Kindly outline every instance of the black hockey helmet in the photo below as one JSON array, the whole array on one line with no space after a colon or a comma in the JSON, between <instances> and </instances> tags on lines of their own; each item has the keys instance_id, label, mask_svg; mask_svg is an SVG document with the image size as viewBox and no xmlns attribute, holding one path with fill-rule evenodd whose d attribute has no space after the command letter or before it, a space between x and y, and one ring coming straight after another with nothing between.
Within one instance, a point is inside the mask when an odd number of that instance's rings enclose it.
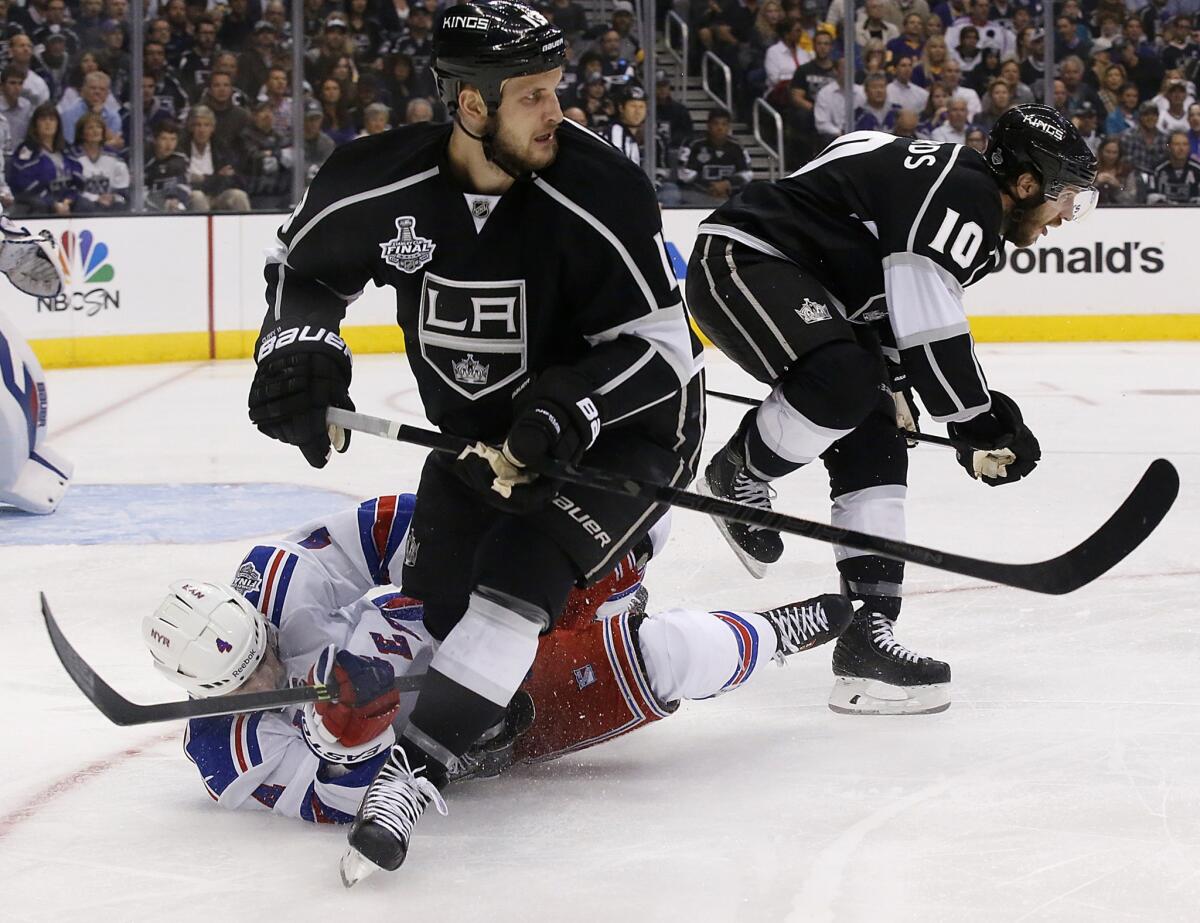
<instances>
[{"instance_id":1,"label":"black hockey helmet","mask_svg":"<svg viewBox=\"0 0 1200 923\"><path fill-rule=\"evenodd\" d=\"M442 99L452 114L457 110L457 99L461 84L466 83L478 88L490 112L499 106L502 82L510 78L549 71L561 65L565 57L565 45L562 32L537 11L526 5L509 0L478 0L448 7L438 18L433 31L433 66Z\"/></svg>"},{"instance_id":2,"label":"black hockey helmet","mask_svg":"<svg viewBox=\"0 0 1200 923\"><path fill-rule=\"evenodd\" d=\"M1094 186L1097 169L1097 159L1070 120L1051 107L1037 104L1027 104L1014 107L1001 115L993 127L984 156L992 172L1002 184L1014 183L1022 173L1031 172L1041 181L1045 198L1056 201L1065 190L1085 191Z\"/></svg>"}]
</instances>

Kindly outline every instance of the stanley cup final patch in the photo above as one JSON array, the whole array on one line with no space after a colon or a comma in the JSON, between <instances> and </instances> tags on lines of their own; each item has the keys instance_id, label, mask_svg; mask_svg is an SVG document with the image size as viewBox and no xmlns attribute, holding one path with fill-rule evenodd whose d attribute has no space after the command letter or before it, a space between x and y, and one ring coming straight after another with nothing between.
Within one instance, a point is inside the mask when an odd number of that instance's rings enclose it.
<instances>
[{"instance_id":1,"label":"stanley cup final patch","mask_svg":"<svg viewBox=\"0 0 1200 923\"><path fill-rule=\"evenodd\" d=\"M436 245L432 240L417 235L415 229L415 218L408 215L395 219L397 234L395 238L379 244L383 261L405 273L415 273L432 260Z\"/></svg>"}]
</instances>

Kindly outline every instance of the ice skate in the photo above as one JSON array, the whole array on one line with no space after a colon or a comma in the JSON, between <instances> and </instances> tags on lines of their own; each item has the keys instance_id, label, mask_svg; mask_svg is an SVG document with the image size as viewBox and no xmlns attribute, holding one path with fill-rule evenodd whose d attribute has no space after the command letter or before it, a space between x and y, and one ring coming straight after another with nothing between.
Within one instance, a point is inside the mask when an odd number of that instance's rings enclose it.
<instances>
[{"instance_id":1,"label":"ice skate","mask_svg":"<svg viewBox=\"0 0 1200 923\"><path fill-rule=\"evenodd\" d=\"M882 614L861 609L854 617L850 625L841 636L833 654L834 685L829 700L831 710L844 714L882 715L935 713L946 710L950 706L949 689L951 672L948 664L919 655L907 649L893 637L893 621Z\"/></svg>"},{"instance_id":2,"label":"ice skate","mask_svg":"<svg viewBox=\"0 0 1200 923\"><path fill-rule=\"evenodd\" d=\"M854 615L850 601L844 596L836 594L825 594L758 613L770 622L775 629L778 640L777 661L783 664L785 656L808 650L826 643L840 636L850 623Z\"/></svg>"},{"instance_id":3,"label":"ice skate","mask_svg":"<svg viewBox=\"0 0 1200 923\"><path fill-rule=\"evenodd\" d=\"M740 428L732 439L711 460L697 486L700 493L737 502L771 512L771 489L768 483L752 476L746 468L744 453L740 447L743 443L743 432ZM757 579L763 579L768 567L779 559L783 550L783 543L779 532L762 527L732 522L714 517L713 521L745 567Z\"/></svg>"},{"instance_id":4,"label":"ice skate","mask_svg":"<svg viewBox=\"0 0 1200 923\"><path fill-rule=\"evenodd\" d=\"M448 814L445 803L433 782L410 769L406 753L400 746L393 746L388 760L370 785L348 835L349 849L340 861L340 873L344 886L349 888L379 869L394 871L404 862L413 828L426 807L432 803L441 815Z\"/></svg>"}]
</instances>

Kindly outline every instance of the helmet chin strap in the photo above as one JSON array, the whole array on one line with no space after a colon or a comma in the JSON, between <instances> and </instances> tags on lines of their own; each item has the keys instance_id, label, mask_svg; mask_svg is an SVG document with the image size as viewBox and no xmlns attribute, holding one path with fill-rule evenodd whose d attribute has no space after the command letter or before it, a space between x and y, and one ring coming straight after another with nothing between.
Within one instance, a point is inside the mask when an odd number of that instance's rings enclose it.
<instances>
[{"instance_id":1,"label":"helmet chin strap","mask_svg":"<svg viewBox=\"0 0 1200 923\"><path fill-rule=\"evenodd\" d=\"M454 114L454 121L470 139L480 142L484 156L491 163L513 179L520 180L524 174L515 173L502 162L493 157L493 144L495 137L493 132L486 131L482 134L476 134L466 127L457 110Z\"/></svg>"}]
</instances>

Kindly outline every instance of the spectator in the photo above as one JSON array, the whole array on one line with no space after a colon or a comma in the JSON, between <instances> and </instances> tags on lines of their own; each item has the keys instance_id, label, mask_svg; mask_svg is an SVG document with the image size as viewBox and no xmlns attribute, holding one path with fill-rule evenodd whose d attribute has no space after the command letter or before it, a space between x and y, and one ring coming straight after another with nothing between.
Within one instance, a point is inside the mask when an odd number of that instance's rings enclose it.
<instances>
[{"instance_id":1,"label":"spectator","mask_svg":"<svg viewBox=\"0 0 1200 923\"><path fill-rule=\"evenodd\" d=\"M353 45L349 42L347 21L341 13L333 12L328 15L324 23L320 38L320 44L306 54L306 77L312 85L317 86L328 74L331 69L343 55L353 54ZM413 23L413 18L410 11L410 31Z\"/></svg>"},{"instance_id":2,"label":"spectator","mask_svg":"<svg viewBox=\"0 0 1200 923\"><path fill-rule=\"evenodd\" d=\"M318 100L322 107L323 115L322 130L339 146L354 138L356 133L349 103L340 81L330 76L320 82Z\"/></svg>"},{"instance_id":3,"label":"spectator","mask_svg":"<svg viewBox=\"0 0 1200 923\"><path fill-rule=\"evenodd\" d=\"M423 97L416 97L408 101L405 112L405 124L413 124L431 122L434 117L433 108L429 100Z\"/></svg>"},{"instance_id":4,"label":"spectator","mask_svg":"<svg viewBox=\"0 0 1200 923\"><path fill-rule=\"evenodd\" d=\"M914 66L921 57L925 40L924 18L918 13L912 12L905 16L903 22L903 29L900 36L888 42L886 46L889 62L894 65L904 58L914 59Z\"/></svg>"},{"instance_id":5,"label":"spectator","mask_svg":"<svg viewBox=\"0 0 1200 923\"><path fill-rule=\"evenodd\" d=\"M281 136L287 138L291 136L292 113L293 103L292 98L288 93L289 76L283 67L272 67L268 72L266 83L258 99L268 105L272 114L273 130Z\"/></svg>"},{"instance_id":6,"label":"spectator","mask_svg":"<svg viewBox=\"0 0 1200 923\"><path fill-rule=\"evenodd\" d=\"M1147 198L1147 204L1188 205L1200 204L1200 162L1191 157L1189 139L1187 131L1174 131L1169 134L1167 158L1156 166Z\"/></svg>"},{"instance_id":7,"label":"spectator","mask_svg":"<svg viewBox=\"0 0 1200 923\"><path fill-rule=\"evenodd\" d=\"M274 28L276 53L291 55L291 25L286 6L281 0L269 0L264 4L262 20ZM253 32L250 39L253 41Z\"/></svg>"},{"instance_id":8,"label":"spectator","mask_svg":"<svg viewBox=\"0 0 1200 923\"><path fill-rule=\"evenodd\" d=\"M995 79L989 88L984 98L980 115L976 120L976 124L986 132L990 133L995 123L1002 114L1012 108L1013 104L1008 86L1002 79Z\"/></svg>"},{"instance_id":9,"label":"spectator","mask_svg":"<svg viewBox=\"0 0 1200 923\"><path fill-rule=\"evenodd\" d=\"M67 49L66 37L60 33L53 33L47 36L46 44L42 46L38 59L41 74L46 81L50 91L50 99L55 102L62 94L67 85L71 61Z\"/></svg>"},{"instance_id":10,"label":"spectator","mask_svg":"<svg viewBox=\"0 0 1200 923\"><path fill-rule=\"evenodd\" d=\"M810 113L818 94L828 83L836 81L840 72L833 55L833 37L824 32L818 32L813 39L813 58L798 69L791 80L790 90L793 95L798 91L802 93Z\"/></svg>"},{"instance_id":11,"label":"spectator","mask_svg":"<svg viewBox=\"0 0 1200 923\"><path fill-rule=\"evenodd\" d=\"M815 45L817 36L821 34L827 35L831 39L836 39L838 33L836 27L832 23L821 21L820 14L824 6L821 0L800 0L798 10L793 6L785 12L785 18L798 17L803 28L802 47L811 53L815 54ZM913 0L923 4L925 0ZM795 1L789 0L789 4Z\"/></svg>"},{"instance_id":12,"label":"spectator","mask_svg":"<svg viewBox=\"0 0 1200 923\"><path fill-rule=\"evenodd\" d=\"M900 107L889 104L887 97L887 78L882 74L869 74L863 84L864 101L861 106L856 107L854 130L891 131Z\"/></svg>"},{"instance_id":13,"label":"spectator","mask_svg":"<svg viewBox=\"0 0 1200 923\"><path fill-rule=\"evenodd\" d=\"M1182 79L1174 78L1167 81L1163 94L1166 98L1167 106L1161 109L1159 121L1157 126L1160 131L1168 134L1177 131L1187 132L1188 128L1187 108L1186 103L1188 95L1187 84Z\"/></svg>"},{"instance_id":14,"label":"spectator","mask_svg":"<svg viewBox=\"0 0 1200 923\"><path fill-rule=\"evenodd\" d=\"M1193 18L1187 15L1177 15L1171 21L1167 31L1168 40L1160 52L1160 59L1166 70L1178 69L1189 72L1195 69L1197 61L1200 61L1200 45L1193 41Z\"/></svg>"},{"instance_id":15,"label":"spectator","mask_svg":"<svg viewBox=\"0 0 1200 923\"><path fill-rule=\"evenodd\" d=\"M951 97L947 105L947 116L945 121L931 133L932 140L942 142L951 142L959 144L966 144L966 132L969 125L969 112L966 99Z\"/></svg>"},{"instance_id":16,"label":"spectator","mask_svg":"<svg viewBox=\"0 0 1200 923\"><path fill-rule=\"evenodd\" d=\"M1014 105L1023 105L1035 102L1035 98L1031 88L1020 79L1020 69L1017 61L1010 59L1002 62L1000 70L1000 77L1009 87L1011 99Z\"/></svg>"},{"instance_id":17,"label":"spectator","mask_svg":"<svg viewBox=\"0 0 1200 923\"><path fill-rule=\"evenodd\" d=\"M384 87L393 109L397 112L403 111L409 98L420 95L411 60L406 54L394 53L386 59L387 65L385 69Z\"/></svg>"},{"instance_id":18,"label":"spectator","mask_svg":"<svg viewBox=\"0 0 1200 923\"><path fill-rule=\"evenodd\" d=\"M1133 169L1121 153L1121 143L1118 138L1110 137L1101 143L1098 153L1098 164L1096 180L1100 205L1132 205L1144 200L1144 183L1138 171Z\"/></svg>"},{"instance_id":19,"label":"spectator","mask_svg":"<svg viewBox=\"0 0 1200 923\"><path fill-rule=\"evenodd\" d=\"M10 40L9 45L10 63L21 68L25 72L22 94L35 108L51 99L51 91L44 68L34 61L32 40L26 35L17 33Z\"/></svg>"},{"instance_id":20,"label":"spectator","mask_svg":"<svg viewBox=\"0 0 1200 923\"><path fill-rule=\"evenodd\" d=\"M368 0L348 0L346 11L349 41L353 48L355 61L364 67L378 60L382 41L382 30L378 21L371 13Z\"/></svg>"},{"instance_id":21,"label":"spectator","mask_svg":"<svg viewBox=\"0 0 1200 923\"><path fill-rule=\"evenodd\" d=\"M81 165L67 153L59 115L53 103L47 102L41 104L34 110L25 139L16 148L8 170L8 180L17 205L24 213L70 215L81 188Z\"/></svg>"},{"instance_id":22,"label":"spectator","mask_svg":"<svg viewBox=\"0 0 1200 923\"><path fill-rule=\"evenodd\" d=\"M692 117L687 107L672 97L671 78L661 71L656 78L656 112L659 142L666 151L675 151L688 140L693 132Z\"/></svg>"},{"instance_id":23,"label":"spectator","mask_svg":"<svg viewBox=\"0 0 1200 923\"><path fill-rule=\"evenodd\" d=\"M64 112L82 98L81 93L83 83L88 74L102 70L96 53L92 51L85 51L78 58L68 78L68 84L57 102L60 113ZM115 113L119 113L120 106L112 90L110 81L109 93L104 106ZM68 139L73 135L67 134Z\"/></svg>"},{"instance_id":24,"label":"spectator","mask_svg":"<svg viewBox=\"0 0 1200 923\"><path fill-rule=\"evenodd\" d=\"M620 101L617 119L611 122L602 130L601 135L628 158L636 163L641 164L641 146L647 109L644 89L635 85L627 88Z\"/></svg>"},{"instance_id":25,"label":"spectator","mask_svg":"<svg viewBox=\"0 0 1200 923\"><path fill-rule=\"evenodd\" d=\"M1118 64L1109 64L1104 70L1098 91L1097 91L1105 112L1110 114L1116 111L1120 104L1120 96L1122 88L1127 83L1124 68Z\"/></svg>"},{"instance_id":26,"label":"spectator","mask_svg":"<svg viewBox=\"0 0 1200 923\"><path fill-rule=\"evenodd\" d=\"M1060 65L1060 77L1067 91L1068 96L1067 105L1067 112L1072 115L1080 109L1083 102L1090 102L1097 112L1105 112L1104 107L1095 89L1083 80L1085 69L1083 61L1077 56L1071 55L1064 58Z\"/></svg>"},{"instance_id":27,"label":"spectator","mask_svg":"<svg viewBox=\"0 0 1200 923\"><path fill-rule=\"evenodd\" d=\"M1138 123L1134 128L1121 135L1121 155L1134 169L1151 176L1157 165L1167 158L1166 137L1158 128L1159 112L1157 107L1153 102L1147 101L1140 104L1138 108Z\"/></svg>"},{"instance_id":28,"label":"spectator","mask_svg":"<svg viewBox=\"0 0 1200 923\"><path fill-rule=\"evenodd\" d=\"M285 207L288 203L291 176L282 167L282 152L287 145L285 138L291 137L277 132L274 126L274 112L270 103L263 100L253 108L251 124L243 132L241 146L246 158L246 190L254 209L271 209Z\"/></svg>"},{"instance_id":29,"label":"spectator","mask_svg":"<svg viewBox=\"0 0 1200 923\"><path fill-rule=\"evenodd\" d=\"M949 60L948 46L942 36L930 36L925 43L921 63L913 70L913 82L922 87L927 89L932 82L940 81L945 67Z\"/></svg>"},{"instance_id":30,"label":"spectator","mask_svg":"<svg viewBox=\"0 0 1200 923\"><path fill-rule=\"evenodd\" d=\"M870 74L881 74L886 77L888 73L886 63L886 51L880 43L872 41L862 48L862 72L856 73L855 82L862 83Z\"/></svg>"},{"instance_id":31,"label":"spectator","mask_svg":"<svg viewBox=\"0 0 1200 923\"><path fill-rule=\"evenodd\" d=\"M1072 55L1081 58L1087 57L1090 51L1091 41L1085 30L1082 34L1077 27L1077 22L1067 15L1060 15L1055 20L1056 32L1054 50L1054 57L1056 62L1061 62L1065 57Z\"/></svg>"},{"instance_id":32,"label":"spectator","mask_svg":"<svg viewBox=\"0 0 1200 923\"><path fill-rule=\"evenodd\" d=\"M925 35L926 41L934 37L944 37L947 26L945 21L939 16L935 14L925 18Z\"/></svg>"},{"instance_id":33,"label":"spectator","mask_svg":"<svg viewBox=\"0 0 1200 923\"><path fill-rule=\"evenodd\" d=\"M231 75L215 70L210 77L209 88L202 98L202 103L212 112L215 122L215 132L214 137L219 147L229 152L236 164L241 158L240 144L242 135L250 123L250 115L246 109L236 104L233 98L234 87Z\"/></svg>"},{"instance_id":34,"label":"spectator","mask_svg":"<svg viewBox=\"0 0 1200 923\"><path fill-rule=\"evenodd\" d=\"M197 102L207 85L212 72L216 51L217 26L210 16L205 15L194 27L194 44L182 57L180 68L180 81L191 102Z\"/></svg>"},{"instance_id":35,"label":"spectator","mask_svg":"<svg viewBox=\"0 0 1200 923\"><path fill-rule=\"evenodd\" d=\"M1052 105L1059 113L1068 118L1070 117L1069 108L1069 95L1064 83L1060 78L1053 81L1053 100Z\"/></svg>"},{"instance_id":36,"label":"spectator","mask_svg":"<svg viewBox=\"0 0 1200 923\"><path fill-rule=\"evenodd\" d=\"M574 0L553 0L545 10L556 26L561 29L567 42L571 44L575 43L589 28L586 14L582 6Z\"/></svg>"},{"instance_id":37,"label":"spectator","mask_svg":"<svg viewBox=\"0 0 1200 923\"><path fill-rule=\"evenodd\" d=\"M779 30L780 39L768 48L764 62L766 77L765 87L770 97L781 100L797 70L812 59L812 55L801 47L803 28L798 19L782 23Z\"/></svg>"},{"instance_id":38,"label":"spectator","mask_svg":"<svg viewBox=\"0 0 1200 923\"><path fill-rule=\"evenodd\" d=\"M1120 89L1118 99L1118 106L1108 115L1105 125L1105 133L1109 136L1118 135L1137 126L1138 120L1139 96L1137 88L1133 83L1126 83Z\"/></svg>"},{"instance_id":39,"label":"spectator","mask_svg":"<svg viewBox=\"0 0 1200 923\"><path fill-rule=\"evenodd\" d=\"M619 49L620 56L628 61L636 63L641 61L642 55L639 43L632 33L634 13L633 4L630 0L614 0L611 24L611 30L616 32L620 36ZM749 36L748 28L745 35L738 35L740 40L748 40Z\"/></svg>"},{"instance_id":40,"label":"spectator","mask_svg":"<svg viewBox=\"0 0 1200 923\"><path fill-rule=\"evenodd\" d=\"M80 49L79 37L67 22L67 9L64 0L48 0L44 8L44 23L34 31L31 37L36 45L45 47L53 37L60 37L64 44L64 54L69 57L76 55Z\"/></svg>"},{"instance_id":41,"label":"spectator","mask_svg":"<svg viewBox=\"0 0 1200 923\"><path fill-rule=\"evenodd\" d=\"M907 109L901 109L898 113L892 130L893 134L898 137L916 140L919 136L917 132L919 116L917 112Z\"/></svg>"},{"instance_id":42,"label":"spectator","mask_svg":"<svg viewBox=\"0 0 1200 923\"><path fill-rule=\"evenodd\" d=\"M75 125L81 117L90 112L100 116L112 138L107 142L119 149L124 147L121 119L118 113L108 108L110 82L108 76L100 70L87 74L84 80L80 97L73 105L61 111L62 125L64 136L72 139L76 137Z\"/></svg>"},{"instance_id":43,"label":"spectator","mask_svg":"<svg viewBox=\"0 0 1200 923\"><path fill-rule=\"evenodd\" d=\"M827 84L835 82L840 71L832 55L833 39L827 32L817 32L813 39L814 58L797 70L789 86L789 92L783 112L788 163L800 165L808 162L826 144L817 131L815 120L815 102L820 92Z\"/></svg>"},{"instance_id":44,"label":"spectator","mask_svg":"<svg viewBox=\"0 0 1200 923\"><path fill-rule=\"evenodd\" d=\"M184 54L193 47L194 42L192 32L192 26L188 19L185 0L167 0L164 8L164 17L168 25L168 36L166 42L167 56L173 67L180 68Z\"/></svg>"},{"instance_id":45,"label":"spectator","mask_svg":"<svg viewBox=\"0 0 1200 923\"><path fill-rule=\"evenodd\" d=\"M767 0L758 4L747 44L746 67L748 72L761 69L765 71L765 63L768 50L780 39L781 31L785 23L785 16L782 5L778 0ZM801 41L803 46L808 37L801 23ZM811 52L811 46L804 50Z\"/></svg>"},{"instance_id":46,"label":"spectator","mask_svg":"<svg viewBox=\"0 0 1200 923\"><path fill-rule=\"evenodd\" d=\"M1044 78L1044 47L1045 35L1042 30L1030 27L1022 35L1018 53L1020 80L1031 87L1043 85L1041 82Z\"/></svg>"},{"instance_id":47,"label":"spectator","mask_svg":"<svg viewBox=\"0 0 1200 923\"><path fill-rule=\"evenodd\" d=\"M635 63L621 54L621 35L615 30L609 29L600 37L599 50L601 60L601 74L610 90L615 86L623 86L635 78ZM715 45L722 41L721 29L714 29L714 52L719 52ZM732 38L727 24L723 24L727 38ZM736 49L736 39L733 45Z\"/></svg>"},{"instance_id":48,"label":"spectator","mask_svg":"<svg viewBox=\"0 0 1200 923\"><path fill-rule=\"evenodd\" d=\"M191 190L187 182L189 167L189 159L177 150L179 129L177 123L170 119L164 119L157 124L154 131L151 156L145 166L146 203L149 208L168 212L187 211L191 200Z\"/></svg>"},{"instance_id":49,"label":"spectator","mask_svg":"<svg viewBox=\"0 0 1200 923\"><path fill-rule=\"evenodd\" d=\"M982 97L993 81L999 77L1001 66L999 54L995 49L989 48L982 50L979 61L969 74L969 79L964 79L974 91Z\"/></svg>"},{"instance_id":50,"label":"spectator","mask_svg":"<svg viewBox=\"0 0 1200 923\"><path fill-rule=\"evenodd\" d=\"M982 109L980 98L974 90L961 85L962 69L958 62L953 60L948 60L943 68L941 81L946 88L952 99L960 99L966 103L969 119L974 119Z\"/></svg>"},{"instance_id":51,"label":"spectator","mask_svg":"<svg viewBox=\"0 0 1200 923\"><path fill-rule=\"evenodd\" d=\"M415 5L411 7L406 31L394 42L391 50L408 56L412 63L413 70L419 89L418 95L433 98L437 96L436 86L431 68L433 46L431 28L432 20L427 7Z\"/></svg>"},{"instance_id":52,"label":"spectator","mask_svg":"<svg viewBox=\"0 0 1200 923\"><path fill-rule=\"evenodd\" d=\"M897 25L885 18L886 10L885 0L866 0L856 18L855 33L856 40L861 46L874 41L885 47L889 42L899 37L900 31Z\"/></svg>"},{"instance_id":53,"label":"spectator","mask_svg":"<svg viewBox=\"0 0 1200 923\"><path fill-rule=\"evenodd\" d=\"M97 49L103 45L103 35L102 28L105 21L103 10L103 0L79 0L79 13L74 22L74 30L79 40L81 49Z\"/></svg>"},{"instance_id":54,"label":"spectator","mask_svg":"<svg viewBox=\"0 0 1200 923\"><path fill-rule=\"evenodd\" d=\"M1125 68L1128 80L1138 86L1139 98L1149 98L1159 91L1164 74L1164 69L1154 49L1149 46L1138 47L1127 43L1120 43L1118 62Z\"/></svg>"},{"instance_id":55,"label":"spectator","mask_svg":"<svg viewBox=\"0 0 1200 923\"><path fill-rule=\"evenodd\" d=\"M386 105L376 102L365 107L363 117L363 130L358 137L365 137L380 134L391 129L390 120L390 110Z\"/></svg>"},{"instance_id":56,"label":"spectator","mask_svg":"<svg viewBox=\"0 0 1200 923\"><path fill-rule=\"evenodd\" d=\"M130 95L132 72L129 54L125 50L125 34L121 23L107 19L101 26L102 44L96 51L100 69L108 73L112 82L112 92L115 98L123 104L128 103Z\"/></svg>"},{"instance_id":57,"label":"spectator","mask_svg":"<svg viewBox=\"0 0 1200 923\"><path fill-rule=\"evenodd\" d=\"M206 105L196 105L190 112L188 122L188 135L181 152L189 160L188 183L191 190L190 211L250 211L250 201L244 189L245 182L234 163L232 152L214 136L216 121L211 110Z\"/></svg>"},{"instance_id":58,"label":"spectator","mask_svg":"<svg viewBox=\"0 0 1200 923\"><path fill-rule=\"evenodd\" d=\"M585 79L584 93L579 106L586 113L588 127L597 132L605 126L615 115L615 106L608 92L606 82L600 74L590 72Z\"/></svg>"},{"instance_id":59,"label":"spectator","mask_svg":"<svg viewBox=\"0 0 1200 923\"><path fill-rule=\"evenodd\" d=\"M887 101L894 107L918 113L922 110L928 97L928 91L912 82L912 75L915 59L911 57L902 57L896 61L893 81L886 87Z\"/></svg>"},{"instance_id":60,"label":"spectator","mask_svg":"<svg viewBox=\"0 0 1200 923\"><path fill-rule=\"evenodd\" d=\"M162 107L155 93L156 83L154 76L144 75L142 81L142 99L144 136L142 140L144 145L152 145L156 126L166 120L173 120L173 114ZM127 103L121 110L122 135L128 144L132 144L135 140L132 134L132 106Z\"/></svg>"},{"instance_id":61,"label":"spectator","mask_svg":"<svg viewBox=\"0 0 1200 923\"><path fill-rule=\"evenodd\" d=\"M331 77L343 85L343 90L347 92L349 102L353 102L352 95L348 92L358 81L358 72L352 57L348 55L344 55L338 58L325 77Z\"/></svg>"},{"instance_id":62,"label":"spectator","mask_svg":"<svg viewBox=\"0 0 1200 923\"><path fill-rule=\"evenodd\" d=\"M76 213L97 212L119 212L127 209L130 184L130 175L127 166L115 151L105 146L106 125L104 119L93 111L80 116L75 126L75 149L71 152L81 167L81 190L74 209Z\"/></svg>"},{"instance_id":63,"label":"spectator","mask_svg":"<svg viewBox=\"0 0 1200 923\"><path fill-rule=\"evenodd\" d=\"M221 19L218 30L218 46L241 53L250 43L255 19L248 13L249 0L228 0L227 7Z\"/></svg>"},{"instance_id":64,"label":"spectator","mask_svg":"<svg viewBox=\"0 0 1200 923\"><path fill-rule=\"evenodd\" d=\"M712 204L713 200L723 201L746 185L752 179L752 169L749 155L735 142L730 139L731 117L727 110L716 108L708 113L705 136L680 149L678 165L678 177L686 200L698 204Z\"/></svg>"},{"instance_id":65,"label":"spectator","mask_svg":"<svg viewBox=\"0 0 1200 923\"><path fill-rule=\"evenodd\" d=\"M978 48L994 48L1002 57L1016 54L1016 36L1000 24L990 20L990 0L970 0L969 13L966 22L951 25L947 28L945 37L948 45L952 48L958 47L962 42L960 36L967 28L975 28L977 35Z\"/></svg>"},{"instance_id":66,"label":"spectator","mask_svg":"<svg viewBox=\"0 0 1200 923\"><path fill-rule=\"evenodd\" d=\"M587 116L585 112L577 106L569 106L563 109L564 120L570 120L583 127L587 128Z\"/></svg>"},{"instance_id":67,"label":"spectator","mask_svg":"<svg viewBox=\"0 0 1200 923\"><path fill-rule=\"evenodd\" d=\"M335 144L321 129L324 113L320 104L310 100L305 107L304 132L304 152L306 171L306 182L310 183L319 169L336 148ZM283 153L285 169L291 170L292 165L291 148L286 148Z\"/></svg>"},{"instance_id":68,"label":"spectator","mask_svg":"<svg viewBox=\"0 0 1200 923\"><path fill-rule=\"evenodd\" d=\"M256 98L266 81L271 68L276 66L276 56L278 37L277 29L270 22L260 21L254 25L251 43L252 47L241 54L238 60L235 81L236 85L251 99Z\"/></svg>"},{"instance_id":69,"label":"spectator","mask_svg":"<svg viewBox=\"0 0 1200 923\"><path fill-rule=\"evenodd\" d=\"M1191 156L1200 160L1200 103L1193 103L1188 109L1188 122L1189 126L1188 133Z\"/></svg>"},{"instance_id":70,"label":"spectator","mask_svg":"<svg viewBox=\"0 0 1200 923\"><path fill-rule=\"evenodd\" d=\"M9 139L5 141L3 153L6 159L11 155L16 144L26 136L34 107L21 92L25 78L25 72L17 65L9 64L0 71L0 113L6 120L9 132Z\"/></svg>"},{"instance_id":71,"label":"spectator","mask_svg":"<svg viewBox=\"0 0 1200 923\"><path fill-rule=\"evenodd\" d=\"M985 152L988 140L988 133L978 126L968 128L965 138L965 145L970 148L977 151L981 154Z\"/></svg>"},{"instance_id":72,"label":"spectator","mask_svg":"<svg viewBox=\"0 0 1200 923\"><path fill-rule=\"evenodd\" d=\"M149 41L144 45L144 73L155 78L155 97L158 107L169 113L173 118L177 118L186 109L187 97L178 79L168 65L165 48L161 42Z\"/></svg>"},{"instance_id":73,"label":"spectator","mask_svg":"<svg viewBox=\"0 0 1200 923\"><path fill-rule=\"evenodd\" d=\"M1100 144L1103 139L1097 129L1099 115L1092 103L1086 101L1081 103L1072 120L1080 134L1082 140L1086 143L1093 154L1097 153Z\"/></svg>"},{"instance_id":74,"label":"spectator","mask_svg":"<svg viewBox=\"0 0 1200 923\"><path fill-rule=\"evenodd\" d=\"M844 123L845 115L845 100L841 85L843 66L843 59L835 59L834 75L836 79L829 82L820 90L814 102L814 117L816 132L827 142L837 138L846 130ZM855 109L863 105L865 98L861 85L855 85L853 93L853 102Z\"/></svg>"}]
</instances>

